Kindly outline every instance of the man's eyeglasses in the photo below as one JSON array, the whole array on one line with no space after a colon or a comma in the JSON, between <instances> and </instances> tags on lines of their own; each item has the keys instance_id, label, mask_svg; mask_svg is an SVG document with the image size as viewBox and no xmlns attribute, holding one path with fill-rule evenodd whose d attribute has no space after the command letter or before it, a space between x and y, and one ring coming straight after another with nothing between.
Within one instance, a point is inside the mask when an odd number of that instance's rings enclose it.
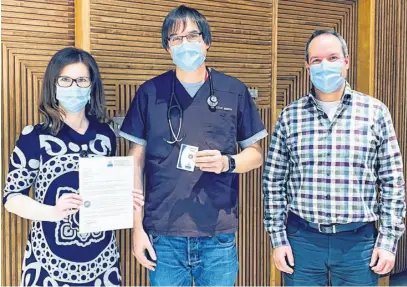
<instances>
[{"instance_id":1,"label":"man's eyeglasses","mask_svg":"<svg viewBox=\"0 0 407 287\"><path fill-rule=\"evenodd\" d=\"M189 34L182 36L172 36L168 38L170 45L178 45L182 43L183 42L183 38L186 38L189 43L196 43L200 41L202 33L189 33Z\"/></svg>"},{"instance_id":2,"label":"man's eyeglasses","mask_svg":"<svg viewBox=\"0 0 407 287\"><path fill-rule=\"evenodd\" d=\"M86 88L91 86L91 79L88 77L80 77L76 79L73 79L69 77L65 76L61 76L57 78L57 82L58 86L63 87L71 87L74 81L75 83L76 81L77 86L82 88Z\"/></svg>"}]
</instances>

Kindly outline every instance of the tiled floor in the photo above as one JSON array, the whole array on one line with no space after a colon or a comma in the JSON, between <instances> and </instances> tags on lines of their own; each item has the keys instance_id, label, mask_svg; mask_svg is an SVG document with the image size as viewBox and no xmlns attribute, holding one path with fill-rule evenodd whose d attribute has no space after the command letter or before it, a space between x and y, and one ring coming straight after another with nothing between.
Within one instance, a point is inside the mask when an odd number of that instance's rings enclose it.
<instances>
[{"instance_id":1,"label":"tiled floor","mask_svg":"<svg viewBox=\"0 0 407 287\"><path fill-rule=\"evenodd\" d=\"M403 273L396 274L391 276L390 279L390 286L407 286L407 272L403 272Z\"/></svg>"}]
</instances>

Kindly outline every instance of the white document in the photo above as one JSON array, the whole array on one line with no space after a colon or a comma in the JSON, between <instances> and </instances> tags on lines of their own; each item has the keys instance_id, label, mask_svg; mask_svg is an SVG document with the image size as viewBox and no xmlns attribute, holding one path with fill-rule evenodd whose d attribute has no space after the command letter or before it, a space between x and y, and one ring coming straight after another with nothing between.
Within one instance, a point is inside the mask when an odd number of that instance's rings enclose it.
<instances>
[{"instance_id":1,"label":"white document","mask_svg":"<svg viewBox=\"0 0 407 287\"><path fill-rule=\"evenodd\" d=\"M79 193L83 198L84 203L79 212L79 232L84 233L99 232L103 231L129 228L133 228L133 199L132 192L134 184L134 161L132 156L126 157L105 157L83 158L79 158Z\"/></svg>"}]
</instances>

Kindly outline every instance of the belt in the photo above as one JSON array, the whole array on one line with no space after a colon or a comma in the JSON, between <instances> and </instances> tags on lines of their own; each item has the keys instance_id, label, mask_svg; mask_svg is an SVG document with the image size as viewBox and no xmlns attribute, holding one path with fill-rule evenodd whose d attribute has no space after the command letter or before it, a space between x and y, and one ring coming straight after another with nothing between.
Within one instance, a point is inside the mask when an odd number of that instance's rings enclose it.
<instances>
[{"instance_id":1,"label":"belt","mask_svg":"<svg viewBox=\"0 0 407 287\"><path fill-rule=\"evenodd\" d=\"M352 231L357 229L367 224L372 223L373 225L373 222L356 222L344 224L320 224L309 222L297 215L289 211L288 216L288 221L298 222L304 225L314 229L320 232L320 233L329 234L333 234L348 231Z\"/></svg>"}]
</instances>

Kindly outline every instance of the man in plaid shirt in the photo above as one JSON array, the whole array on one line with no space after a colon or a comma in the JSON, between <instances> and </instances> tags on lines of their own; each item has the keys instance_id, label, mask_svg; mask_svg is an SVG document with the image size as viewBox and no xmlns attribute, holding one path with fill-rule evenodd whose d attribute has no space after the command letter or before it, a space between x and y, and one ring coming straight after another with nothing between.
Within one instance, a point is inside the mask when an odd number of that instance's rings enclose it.
<instances>
[{"instance_id":1,"label":"man in plaid shirt","mask_svg":"<svg viewBox=\"0 0 407 287\"><path fill-rule=\"evenodd\" d=\"M313 88L309 94L287 106L280 115L272 136L264 173L264 196L265 208L264 221L266 229L270 234L273 247L273 258L278 269L284 272L285 286L327 286L329 275L333 285L361 286L378 285L378 275L390 272L394 265L397 243L404 231L403 218L405 214L405 186L400 150L388 108L378 100L353 90L345 80L349 64L348 50L344 39L335 31L315 31L308 41L305 49L306 67L310 73ZM379 230L373 224L379 219Z\"/></svg>"}]
</instances>

